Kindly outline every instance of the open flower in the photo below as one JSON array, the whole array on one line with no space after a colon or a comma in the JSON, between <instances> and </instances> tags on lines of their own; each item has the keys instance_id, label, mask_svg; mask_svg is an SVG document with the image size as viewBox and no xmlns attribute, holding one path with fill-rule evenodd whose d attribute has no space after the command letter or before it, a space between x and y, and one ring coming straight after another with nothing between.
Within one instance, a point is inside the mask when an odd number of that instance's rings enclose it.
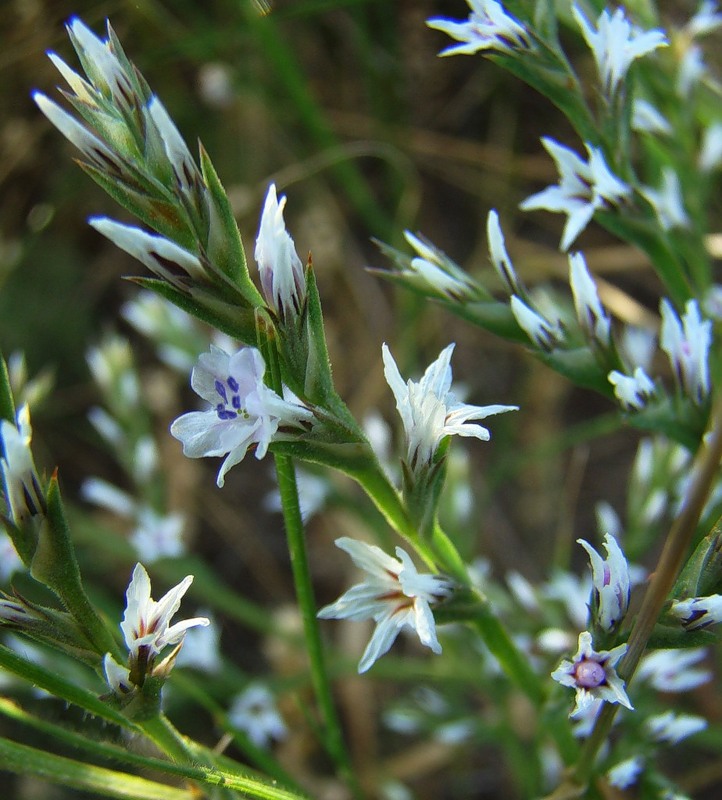
<instances>
[{"instance_id":1,"label":"open flower","mask_svg":"<svg viewBox=\"0 0 722 800\"><path fill-rule=\"evenodd\" d=\"M255 258L258 264L261 284L264 296L271 309L280 317L291 319L300 313L305 299L305 286L304 267L295 249L293 240L286 229L283 217L283 212L286 202L285 195L278 199L275 184L271 184L267 194L262 214L256 243Z\"/></svg>"},{"instance_id":2,"label":"open flower","mask_svg":"<svg viewBox=\"0 0 722 800\"><path fill-rule=\"evenodd\" d=\"M474 406L459 402L450 390L452 379L450 360L455 345L448 345L427 369L419 382L403 380L388 347L384 344L382 349L386 380L393 392L406 435L407 447L407 463L415 472L432 463L434 456L444 437L451 435L474 437L486 441L490 438L489 430L477 424L470 424L470 420L481 420L488 416L518 409L518 407L502 405Z\"/></svg>"},{"instance_id":3,"label":"open flower","mask_svg":"<svg viewBox=\"0 0 722 800\"><path fill-rule=\"evenodd\" d=\"M660 30L645 31L631 24L625 16L624 10L619 8L612 14L607 10L603 11L597 21L596 28L589 22L577 6L573 3L572 12L592 53L596 63L604 93L609 97L615 93L634 60L668 44L664 32Z\"/></svg>"},{"instance_id":4,"label":"open flower","mask_svg":"<svg viewBox=\"0 0 722 800\"><path fill-rule=\"evenodd\" d=\"M586 162L573 151L548 137L542 137L542 143L556 163L560 173L559 183L531 196L521 203L520 208L524 210L544 209L549 211L563 213L568 216L560 245L561 250L566 251L591 220L595 212L611 204L617 204L630 194L630 187L611 172L600 149L586 145L590 160Z\"/></svg>"},{"instance_id":5,"label":"open flower","mask_svg":"<svg viewBox=\"0 0 722 800\"><path fill-rule=\"evenodd\" d=\"M615 666L627 650L627 645L623 644L610 651L597 651L593 650L591 633L584 631L579 635L577 652L571 661L563 660L557 669L550 676L562 685L576 689L576 704L570 716L575 717L582 713L597 699L612 703L618 703L629 709L633 708L626 693L623 682L616 673Z\"/></svg>"},{"instance_id":6,"label":"open flower","mask_svg":"<svg viewBox=\"0 0 722 800\"><path fill-rule=\"evenodd\" d=\"M178 648L160 664L155 666L156 657L168 646L181 644L188 629L198 625L205 626L210 623L206 617L193 618L170 625L170 621L177 612L183 597L193 580L193 576L188 576L170 590L158 601L152 600L150 578L142 564L137 563L126 593L126 609L120 626L129 652L129 676L132 683L141 687L147 674L167 674L173 664ZM109 679L121 675L116 662L109 665L106 658L106 674Z\"/></svg>"},{"instance_id":7,"label":"open flower","mask_svg":"<svg viewBox=\"0 0 722 800\"><path fill-rule=\"evenodd\" d=\"M191 383L194 390L212 406L208 411L185 413L171 425L171 434L182 442L184 455L191 457L226 456L217 478L218 486L223 487L225 475L230 468L241 461L250 447L255 446L258 460L266 454L269 444L283 436L279 429L286 426L297 428L313 419L313 413L296 399L286 400L264 384L265 364L259 350L246 346L231 356L212 344L209 352L201 355L192 373Z\"/></svg>"},{"instance_id":8,"label":"open flower","mask_svg":"<svg viewBox=\"0 0 722 800\"><path fill-rule=\"evenodd\" d=\"M374 619L376 628L365 650L358 667L358 673L364 673L380 657L387 652L403 627L415 630L422 644L438 654L442 650L437 638L431 605L447 598L452 593L452 583L441 576L418 572L409 555L400 547L396 548L396 560L377 547L343 537L336 540L336 545L349 554L356 565L370 575L365 581L351 588L337 600L319 611L318 616L324 619L334 618L359 620Z\"/></svg>"},{"instance_id":9,"label":"open flower","mask_svg":"<svg viewBox=\"0 0 722 800\"><path fill-rule=\"evenodd\" d=\"M446 33L460 43L447 47L439 55L471 54L485 50L494 50L510 53L518 49L528 49L532 47L531 37L525 26L505 11L504 7L496 0L466 0L472 12L465 23L443 18L433 18L426 21L429 27Z\"/></svg>"},{"instance_id":10,"label":"open flower","mask_svg":"<svg viewBox=\"0 0 722 800\"><path fill-rule=\"evenodd\" d=\"M604 538L604 545L607 552L607 559L603 559L600 555L589 543L582 539L576 540L589 555L592 572L593 586L592 612L596 623L605 633L613 630L625 616L630 601L630 579L628 563L614 536L606 534Z\"/></svg>"},{"instance_id":11,"label":"open flower","mask_svg":"<svg viewBox=\"0 0 722 800\"><path fill-rule=\"evenodd\" d=\"M281 740L287 736L288 730L275 704L274 697L266 686L259 683L251 683L232 702L228 714L228 719L231 725L245 732L248 737L256 747L267 748L271 740Z\"/></svg>"}]
</instances>

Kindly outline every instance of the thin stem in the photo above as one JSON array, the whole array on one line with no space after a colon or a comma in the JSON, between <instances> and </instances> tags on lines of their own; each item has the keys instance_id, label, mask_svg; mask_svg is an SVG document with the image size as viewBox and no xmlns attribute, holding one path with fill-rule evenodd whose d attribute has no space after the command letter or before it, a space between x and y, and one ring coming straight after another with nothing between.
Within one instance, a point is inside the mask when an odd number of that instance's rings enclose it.
<instances>
[{"instance_id":1,"label":"thin stem","mask_svg":"<svg viewBox=\"0 0 722 800\"><path fill-rule=\"evenodd\" d=\"M287 455L274 454L285 527L296 593L304 628L305 642L310 663L312 683L321 714L326 748L358 797L359 793L355 785L349 757L345 745L333 698L316 612L317 608L312 584L295 474L292 459Z\"/></svg>"},{"instance_id":2,"label":"thin stem","mask_svg":"<svg viewBox=\"0 0 722 800\"><path fill-rule=\"evenodd\" d=\"M671 589L683 565L705 505L717 474L722 456L722 402L717 403L712 418L712 429L708 440L704 441L698 453L689 488L680 512L673 523L631 632L626 653L620 663L617 671L620 677L628 683L632 677L641 658ZM574 776L577 782L583 785L588 781L596 754L606 738L619 705L607 704L603 709L587 742L576 768Z\"/></svg>"}]
</instances>

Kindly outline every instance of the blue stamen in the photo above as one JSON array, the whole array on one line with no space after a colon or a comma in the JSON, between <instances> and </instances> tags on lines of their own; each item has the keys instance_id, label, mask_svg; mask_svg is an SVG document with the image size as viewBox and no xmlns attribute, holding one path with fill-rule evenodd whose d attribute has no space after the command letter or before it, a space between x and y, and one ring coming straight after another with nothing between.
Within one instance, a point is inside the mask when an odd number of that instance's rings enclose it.
<instances>
[{"instance_id":1,"label":"blue stamen","mask_svg":"<svg viewBox=\"0 0 722 800\"><path fill-rule=\"evenodd\" d=\"M227 397L226 389L224 384L217 379L215 382L215 390L223 400L225 404L228 402Z\"/></svg>"},{"instance_id":2,"label":"blue stamen","mask_svg":"<svg viewBox=\"0 0 722 800\"><path fill-rule=\"evenodd\" d=\"M236 379L231 376L227 377L227 384L233 392L238 392L239 388L239 384Z\"/></svg>"},{"instance_id":3,"label":"blue stamen","mask_svg":"<svg viewBox=\"0 0 722 800\"><path fill-rule=\"evenodd\" d=\"M239 410L241 409L241 401L240 396L236 394L232 398L232 405L234 409Z\"/></svg>"}]
</instances>

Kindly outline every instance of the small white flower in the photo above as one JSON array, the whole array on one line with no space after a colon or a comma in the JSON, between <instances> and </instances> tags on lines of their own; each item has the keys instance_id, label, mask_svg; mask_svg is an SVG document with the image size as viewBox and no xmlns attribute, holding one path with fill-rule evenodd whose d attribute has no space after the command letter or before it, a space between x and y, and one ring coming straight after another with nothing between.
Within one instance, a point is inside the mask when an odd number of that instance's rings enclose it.
<instances>
[{"instance_id":1,"label":"small white flower","mask_svg":"<svg viewBox=\"0 0 722 800\"><path fill-rule=\"evenodd\" d=\"M12 541L8 535L0 531L0 582L7 582L13 574L23 568L23 563L18 554Z\"/></svg>"},{"instance_id":2,"label":"small white flower","mask_svg":"<svg viewBox=\"0 0 722 800\"><path fill-rule=\"evenodd\" d=\"M672 133L672 127L667 119L649 102L641 98L635 98L633 102L631 126L634 131L656 134L669 135Z\"/></svg>"},{"instance_id":3,"label":"small white flower","mask_svg":"<svg viewBox=\"0 0 722 800\"><path fill-rule=\"evenodd\" d=\"M306 522L322 510L331 492L331 487L328 480L322 476L297 467L296 472L296 478L299 500L299 505L303 521ZM283 509L279 490L275 489L264 498L264 507L268 510L281 513Z\"/></svg>"},{"instance_id":4,"label":"small white flower","mask_svg":"<svg viewBox=\"0 0 722 800\"><path fill-rule=\"evenodd\" d=\"M611 97L616 91L634 60L668 44L663 31L655 30L645 31L631 24L625 16L624 10L619 8L612 14L607 10L602 11L594 28L574 3L572 12L592 53L596 63L603 90L607 97Z\"/></svg>"},{"instance_id":5,"label":"small white flower","mask_svg":"<svg viewBox=\"0 0 722 800\"><path fill-rule=\"evenodd\" d=\"M543 209L568 215L560 246L561 250L566 251L591 220L596 211L606 207L608 203L617 204L629 195L631 188L612 173L607 165L601 150L588 145L589 161L585 162L573 151L548 137L542 137L542 143L556 163L560 174L559 183L531 196L519 205L522 210Z\"/></svg>"},{"instance_id":6,"label":"small white flower","mask_svg":"<svg viewBox=\"0 0 722 800\"><path fill-rule=\"evenodd\" d=\"M599 299L596 285L589 272L582 252L569 255L570 275L570 283L573 295L576 313L580 326L589 340L607 348L611 347L611 322Z\"/></svg>"},{"instance_id":7,"label":"small white flower","mask_svg":"<svg viewBox=\"0 0 722 800\"><path fill-rule=\"evenodd\" d=\"M675 744L707 727L707 722L703 717L686 714L679 714L668 711L661 714L650 717L645 721L645 726L649 734L655 741Z\"/></svg>"},{"instance_id":8,"label":"small white flower","mask_svg":"<svg viewBox=\"0 0 722 800\"><path fill-rule=\"evenodd\" d=\"M129 101L134 94L133 87L124 67L114 51L110 36L105 40L101 39L77 17L73 17L67 28L69 36L80 58L94 89L123 108L127 108L132 105ZM63 73L72 88L76 88L77 82L69 80L67 75Z\"/></svg>"},{"instance_id":9,"label":"small white flower","mask_svg":"<svg viewBox=\"0 0 722 800\"><path fill-rule=\"evenodd\" d=\"M615 395L625 410L640 410L645 407L655 390L655 384L647 375L641 367L637 367L631 377L616 370L610 371L607 378L614 388Z\"/></svg>"},{"instance_id":10,"label":"small white flower","mask_svg":"<svg viewBox=\"0 0 722 800\"><path fill-rule=\"evenodd\" d=\"M265 748L269 746L271 739L280 740L286 737L288 730L275 704L274 698L268 688L258 683L252 683L233 700L228 715L228 719L231 725L244 732L256 747Z\"/></svg>"},{"instance_id":11,"label":"small white flower","mask_svg":"<svg viewBox=\"0 0 722 800\"><path fill-rule=\"evenodd\" d=\"M191 382L193 389L212 406L208 411L185 413L171 425L171 434L182 442L184 454L191 458L226 456L218 475L217 484L223 486L225 475L230 468L241 461L250 447L256 444L256 458L261 459L266 453L269 445L284 435L278 431L281 426L297 427L303 422L310 422L313 418L311 411L296 400L285 400L264 384L265 364L259 350L246 346L231 356L219 348L211 345L210 352L202 354L193 370Z\"/></svg>"},{"instance_id":12,"label":"small white flower","mask_svg":"<svg viewBox=\"0 0 722 800\"><path fill-rule=\"evenodd\" d=\"M277 316L287 319L292 319L298 316L305 301L306 285L303 265L296 252L293 240L286 229L283 217L286 197L277 198L275 185L271 184L267 193L256 242L255 257L258 265L261 284L266 301Z\"/></svg>"},{"instance_id":13,"label":"small white flower","mask_svg":"<svg viewBox=\"0 0 722 800\"><path fill-rule=\"evenodd\" d=\"M103 666L107 684L112 691L117 695L122 696L131 693L135 687L133 682L130 677L130 672L128 668L117 663L110 653L107 653L103 660Z\"/></svg>"},{"instance_id":14,"label":"small white flower","mask_svg":"<svg viewBox=\"0 0 722 800\"><path fill-rule=\"evenodd\" d=\"M163 144L166 156L171 167L178 185L184 193L191 194L203 185L203 180L189 150L178 129L160 100L154 95L148 103L147 108L149 117L154 123Z\"/></svg>"},{"instance_id":15,"label":"small white flower","mask_svg":"<svg viewBox=\"0 0 722 800\"><path fill-rule=\"evenodd\" d=\"M16 526L21 526L33 517L38 517L44 513L45 503L35 467L31 449L32 431L30 421L29 406L23 405L16 413L16 424L4 419L0 421L0 443L4 455L0 459L0 469L6 506L6 514Z\"/></svg>"},{"instance_id":16,"label":"small white flower","mask_svg":"<svg viewBox=\"0 0 722 800\"><path fill-rule=\"evenodd\" d=\"M557 669L550 676L562 685L576 690L576 698L575 707L569 716L574 717L582 713L597 699L612 703L618 703L629 709L633 708L625 691L624 684L615 671L615 666L627 650L627 645L623 644L610 651L597 651L593 650L591 633L585 631L579 634L578 649L572 661L563 660Z\"/></svg>"},{"instance_id":17,"label":"small white flower","mask_svg":"<svg viewBox=\"0 0 722 800\"><path fill-rule=\"evenodd\" d=\"M703 58L702 48L699 45L693 44L684 51L679 67L676 86L676 91L679 97L683 99L687 99L696 85L699 83L708 70Z\"/></svg>"},{"instance_id":18,"label":"small white flower","mask_svg":"<svg viewBox=\"0 0 722 800\"><path fill-rule=\"evenodd\" d=\"M135 568L126 593L126 608L123 619L120 625L129 653L130 676L133 683L141 686L146 674L152 673L155 659L167 646L180 644L189 628L208 625L210 621L204 617L193 618L170 625L171 618L177 613L182 599L192 582L194 576L188 576L170 590L157 602L151 598L151 584L148 574L142 564L138 563ZM172 663L167 665L163 663L158 666L167 672Z\"/></svg>"},{"instance_id":19,"label":"small white flower","mask_svg":"<svg viewBox=\"0 0 722 800\"><path fill-rule=\"evenodd\" d=\"M704 628L722 621L722 595L716 594L710 596L689 598L682 600L674 600L670 610L672 614L680 619L686 630L696 630Z\"/></svg>"},{"instance_id":20,"label":"small white flower","mask_svg":"<svg viewBox=\"0 0 722 800\"><path fill-rule=\"evenodd\" d=\"M510 299L510 308L517 322L533 343L541 349L548 352L563 342L564 336L559 321L550 321L531 308L514 294Z\"/></svg>"},{"instance_id":21,"label":"small white flower","mask_svg":"<svg viewBox=\"0 0 722 800\"><path fill-rule=\"evenodd\" d=\"M607 771L607 777L610 785L623 790L633 785L642 771L644 766L644 762L642 756L635 756L619 763Z\"/></svg>"},{"instance_id":22,"label":"small white flower","mask_svg":"<svg viewBox=\"0 0 722 800\"><path fill-rule=\"evenodd\" d=\"M709 681L712 677L712 673L707 670L693 667L706 657L706 648L694 648L681 650L673 649L665 649L649 652L641 660L635 675L635 680L646 681L654 688L663 692L681 692L691 690Z\"/></svg>"},{"instance_id":23,"label":"small white flower","mask_svg":"<svg viewBox=\"0 0 722 800\"><path fill-rule=\"evenodd\" d=\"M486 50L495 50L508 53L531 48L532 42L530 34L524 25L507 13L502 5L494 0L467 0L471 12L467 21L463 22L442 18L434 18L427 21L429 27L446 33L461 44L452 45L441 51L440 55L470 54Z\"/></svg>"},{"instance_id":24,"label":"small white flower","mask_svg":"<svg viewBox=\"0 0 722 800\"><path fill-rule=\"evenodd\" d=\"M366 580L350 589L332 604L320 609L318 616L324 619L330 618L359 620L374 619L376 628L365 650L358 667L359 674L368 670L377 659L387 652L402 629L409 628L416 631L421 643L437 654L442 650L438 641L431 605L447 598L452 592L452 583L441 576L418 572L408 554L400 547L396 548L396 560L377 547L343 537L336 540L336 546L348 553L356 565L370 575Z\"/></svg>"},{"instance_id":25,"label":"small white flower","mask_svg":"<svg viewBox=\"0 0 722 800\"><path fill-rule=\"evenodd\" d=\"M413 247L417 254L410 262L410 268L401 272L410 278L419 282L423 288L429 289L439 296L445 298L459 301L472 298L476 295L476 290L471 280L440 250L424 239L405 230L404 235L408 243Z\"/></svg>"},{"instance_id":26,"label":"small white flower","mask_svg":"<svg viewBox=\"0 0 722 800\"><path fill-rule=\"evenodd\" d=\"M719 14L717 0L703 0L700 5L697 11L689 21L685 27L686 32L693 38L700 37L713 31L722 26L722 14Z\"/></svg>"},{"instance_id":27,"label":"small white flower","mask_svg":"<svg viewBox=\"0 0 722 800\"><path fill-rule=\"evenodd\" d=\"M175 558L181 556L185 551L183 536L185 525L185 517L179 513L160 514L148 506L143 506L138 509L136 526L130 537L130 541L140 558L146 563L151 563L163 558Z\"/></svg>"},{"instance_id":28,"label":"small white flower","mask_svg":"<svg viewBox=\"0 0 722 800\"><path fill-rule=\"evenodd\" d=\"M704 130L698 162L700 170L704 172L709 172L718 168L722 163L722 122L715 122L710 125Z\"/></svg>"},{"instance_id":29,"label":"small white flower","mask_svg":"<svg viewBox=\"0 0 722 800\"><path fill-rule=\"evenodd\" d=\"M394 395L397 408L402 420L407 440L407 463L415 472L432 463L434 456L444 437L454 435L477 438L486 441L490 438L489 430L477 424L470 424L470 420L482 420L489 416L519 409L518 407L501 405L475 406L458 402L451 390L452 374L450 362L454 344L447 346L426 370L421 380L404 382L388 347L384 343L382 350L385 377Z\"/></svg>"},{"instance_id":30,"label":"small white flower","mask_svg":"<svg viewBox=\"0 0 722 800\"><path fill-rule=\"evenodd\" d=\"M652 205L660 225L664 231L676 228L685 228L689 226L690 221L684 206L679 179L675 170L665 166L662 176L662 185L658 190L650 187L643 187L639 193Z\"/></svg>"},{"instance_id":31,"label":"small white flower","mask_svg":"<svg viewBox=\"0 0 722 800\"><path fill-rule=\"evenodd\" d=\"M712 342L712 322L702 319L696 299L687 302L684 315L680 319L668 299L662 299L660 306L662 320L660 347L668 355L678 388L689 396L696 403L701 405L710 393L710 381L708 361L709 352Z\"/></svg>"},{"instance_id":32,"label":"small white flower","mask_svg":"<svg viewBox=\"0 0 722 800\"><path fill-rule=\"evenodd\" d=\"M106 218L91 218L88 223L117 246L141 262L152 272L172 284L185 289L188 278L198 281L206 282L207 278L203 265L196 255L184 249L162 236L149 233L133 226L122 224Z\"/></svg>"},{"instance_id":33,"label":"small white flower","mask_svg":"<svg viewBox=\"0 0 722 800\"><path fill-rule=\"evenodd\" d=\"M527 294L517 276L505 246L505 241L496 210L490 210L487 219L487 235L490 258L495 270L505 285L509 294L523 296Z\"/></svg>"},{"instance_id":34,"label":"small white flower","mask_svg":"<svg viewBox=\"0 0 722 800\"><path fill-rule=\"evenodd\" d=\"M607 552L607 559L603 559L589 543L582 539L576 540L586 551L590 559L594 591L592 608L596 613L596 621L605 633L612 630L624 619L629 603L631 587L628 563L615 538L607 533L604 538L604 545Z\"/></svg>"},{"instance_id":35,"label":"small white flower","mask_svg":"<svg viewBox=\"0 0 722 800\"><path fill-rule=\"evenodd\" d=\"M218 625L209 612L204 610L200 612L209 619L209 624L205 626L198 626L190 628L186 632L182 648L176 659L176 666L195 669L211 674L219 673L222 665L219 642L221 637Z\"/></svg>"}]
</instances>

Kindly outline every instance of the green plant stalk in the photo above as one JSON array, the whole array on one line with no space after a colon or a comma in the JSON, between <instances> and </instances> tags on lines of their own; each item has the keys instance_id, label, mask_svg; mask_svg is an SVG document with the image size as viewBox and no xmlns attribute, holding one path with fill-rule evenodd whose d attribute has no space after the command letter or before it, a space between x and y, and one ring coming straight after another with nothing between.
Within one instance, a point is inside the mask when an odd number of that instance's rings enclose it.
<instances>
[{"instance_id":1,"label":"green plant stalk","mask_svg":"<svg viewBox=\"0 0 722 800\"><path fill-rule=\"evenodd\" d=\"M717 401L712 418L712 429L708 442L704 444L698 454L690 486L679 514L673 523L629 637L627 652L619 663L618 674L626 683L630 681L642 656L666 600L683 566L703 510L719 471L719 466L722 459L722 402ZM619 708L617 704L607 704L603 709L584 748L574 773L574 780L583 786L588 782L596 754L606 739L613 720Z\"/></svg>"},{"instance_id":2,"label":"green plant stalk","mask_svg":"<svg viewBox=\"0 0 722 800\"><path fill-rule=\"evenodd\" d=\"M193 792L162 784L139 777L55 755L38 749L0 738L0 762L4 770L18 774L32 775L53 783L71 787L75 790L85 790L109 797L131 800L193 800Z\"/></svg>"},{"instance_id":3,"label":"green plant stalk","mask_svg":"<svg viewBox=\"0 0 722 800\"><path fill-rule=\"evenodd\" d=\"M303 624L306 645L310 664L312 685L318 702L323 724L323 735L326 747L341 773L358 796L350 760L344 741L332 694L330 681L325 661L323 648L317 616L317 610L308 560L303 523L300 510L298 492L293 462L288 455L274 454L278 482L290 558L296 593Z\"/></svg>"}]
</instances>

